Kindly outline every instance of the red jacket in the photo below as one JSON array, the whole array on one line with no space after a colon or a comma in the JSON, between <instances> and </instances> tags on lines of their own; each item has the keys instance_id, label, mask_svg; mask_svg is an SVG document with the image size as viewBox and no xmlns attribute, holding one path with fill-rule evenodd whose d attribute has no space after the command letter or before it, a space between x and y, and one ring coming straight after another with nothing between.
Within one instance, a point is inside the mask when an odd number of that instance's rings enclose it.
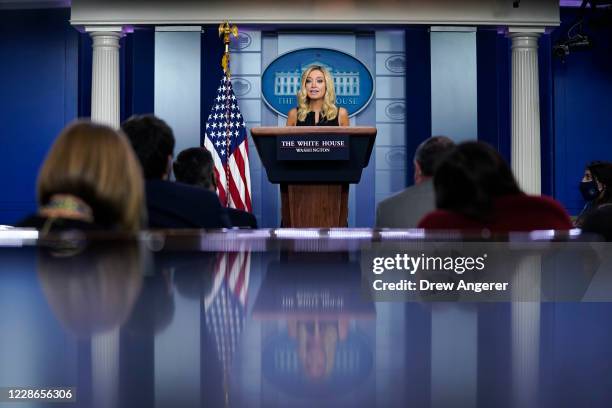
<instances>
[{"instance_id":1,"label":"red jacket","mask_svg":"<svg viewBox=\"0 0 612 408\"><path fill-rule=\"evenodd\" d=\"M565 209L554 199L542 196L531 196L524 194L518 194L499 197L494 202L493 212L491 221L486 223L467 217L461 214L445 210L436 210L423 217L419 223L418 228L445 230L480 230L485 228L493 232L527 231L552 229L559 230L568 230L572 228L572 223Z\"/></svg>"}]
</instances>

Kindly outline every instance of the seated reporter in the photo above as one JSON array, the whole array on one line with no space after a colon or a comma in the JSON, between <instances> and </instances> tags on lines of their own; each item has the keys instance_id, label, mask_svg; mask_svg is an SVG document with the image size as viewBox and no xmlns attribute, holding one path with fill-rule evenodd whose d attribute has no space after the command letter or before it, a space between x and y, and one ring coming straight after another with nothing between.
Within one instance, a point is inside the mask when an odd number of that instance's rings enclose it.
<instances>
[{"instance_id":1,"label":"seated reporter","mask_svg":"<svg viewBox=\"0 0 612 408\"><path fill-rule=\"evenodd\" d=\"M579 215L577 217L574 225L578 227L582 227L585 221L592 212L596 211L599 207L608 205L612 203L612 195L610 191L612 190L612 163L601 161L595 161L588 164L585 169L583 177L579 185L580 191L586 203Z\"/></svg>"},{"instance_id":2,"label":"seated reporter","mask_svg":"<svg viewBox=\"0 0 612 408\"><path fill-rule=\"evenodd\" d=\"M226 210L222 207L216 194L197 187L172 182L168 180L172 167L172 162L175 140L172 129L163 120L152 115L138 115L130 118L122 124L122 128L129 140L142 166L145 179L145 189L150 228L225 228L231 226Z\"/></svg>"},{"instance_id":3,"label":"seated reporter","mask_svg":"<svg viewBox=\"0 0 612 408\"><path fill-rule=\"evenodd\" d=\"M519 187L509 167L498 152L488 145L480 142L465 142L454 148L440 164L434 175L434 184L437 210L426 215L419 223L419 228L431 229L477 231L487 229L493 232L527 231L547 229L566 230L573 228L568 214L558 202L548 197L527 195Z\"/></svg>"},{"instance_id":4,"label":"seated reporter","mask_svg":"<svg viewBox=\"0 0 612 408\"><path fill-rule=\"evenodd\" d=\"M37 213L21 221L17 226L38 228L43 233L50 231L71 229L100 230L138 231L145 216L142 171L128 141L123 133L102 125L95 124L85 121L78 121L66 127L53 144L43 164L38 177L37 190L39 208Z\"/></svg>"},{"instance_id":5,"label":"seated reporter","mask_svg":"<svg viewBox=\"0 0 612 408\"><path fill-rule=\"evenodd\" d=\"M200 187L212 192L216 192L216 178L214 172L214 164L212 154L206 149L202 147L195 147L186 149L180 152L173 165L175 177L178 182ZM244 227L257 228L257 221L253 214L240 210L231 208L227 208L228 215L233 226L238 227Z\"/></svg>"}]
</instances>

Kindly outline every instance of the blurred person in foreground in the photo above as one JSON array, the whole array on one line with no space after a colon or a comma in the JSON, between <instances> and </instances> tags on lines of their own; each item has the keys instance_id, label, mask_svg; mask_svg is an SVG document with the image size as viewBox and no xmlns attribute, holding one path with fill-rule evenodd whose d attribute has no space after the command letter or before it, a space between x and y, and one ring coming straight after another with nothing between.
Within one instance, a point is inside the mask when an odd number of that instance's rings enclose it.
<instances>
[{"instance_id":1,"label":"blurred person in foreground","mask_svg":"<svg viewBox=\"0 0 612 408\"><path fill-rule=\"evenodd\" d=\"M200 188L179 183L168 181L171 171L175 138L172 130L163 120L152 115L137 115L130 118L121 125L131 144L142 166L144 174L148 216L150 228L221 228L232 227L229 219L216 194Z\"/></svg>"},{"instance_id":2,"label":"blurred person in foreground","mask_svg":"<svg viewBox=\"0 0 612 408\"><path fill-rule=\"evenodd\" d=\"M579 189L586 203L574 223L575 226L582 227L587 217L598 208L604 205L612 203L612 195L610 191L612 188L612 163L601 161L593 161L586 166L583 177L579 185Z\"/></svg>"},{"instance_id":3,"label":"blurred person in foreground","mask_svg":"<svg viewBox=\"0 0 612 408\"><path fill-rule=\"evenodd\" d=\"M206 149L202 147L194 147L183 150L179 153L173 165L175 177L178 182L200 187L210 191L216 193L216 180L214 172L214 162L211 153ZM231 208L226 208L231 224L235 227L247 227L257 229L257 222L255 216L248 212Z\"/></svg>"},{"instance_id":4,"label":"blurred person in foreground","mask_svg":"<svg viewBox=\"0 0 612 408\"><path fill-rule=\"evenodd\" d=\"M376 228L415 228L422 217L435 209L435 197L432 179L435 168L439 162L455 145L452 140L444 136L434 136L421 143L417 148L413 159L414 171L414 185L380 202L377 207L376 214Z\"/></svg>"},{"instance_id":5,"label":"blurred person in foreground","mask_svg":"<svg viewBox=\"0 0 612 408\"><path fill-rule=\"evenodd\" d=\"M83 241L62 240L46 241L38 247L37 266L39 282L53 313L66 328L79 337L87 337L93 334L109 331L122 325L127 321L141 292L143 280L143 261L139 242L134 239L117 239L113 236L112 239L93 239L87 242Z\"/></svg>"},{"instance_id":6,"label":"blurred person in foreground","mask_svg":"<svg viewBox=\"0 0 612 408\"><path fill-rule=\"evenodd\" d=\"M43 164L38 177L37 190L39 208L37 214L28 217L19 223L18 227L31 227L39 229L43 234L50 231L71 229L94 230L137 231L146 217L144 211L144 193L141 167L124 134L109 127L84 121L77 121L64 129L52 146Z\"/></svg>"},{"instance_id":7,"label":"blurred person in foreground","mask_svg":"<svg viewBox=\"0 0 612 408\"><path fill-rule=\"evenodd\" d=\"M424 217L419 223L419 228L447 230L479 231L485 229L494 232L528 231L545 229L568 230L573 228L568 214L558 202L548 197L527 195L519 187L510 168L497 151L487 144L480 142L464 142L455 147L438 166L434 176L434 184L437 209Z\"/></svg>"}]
</instances>

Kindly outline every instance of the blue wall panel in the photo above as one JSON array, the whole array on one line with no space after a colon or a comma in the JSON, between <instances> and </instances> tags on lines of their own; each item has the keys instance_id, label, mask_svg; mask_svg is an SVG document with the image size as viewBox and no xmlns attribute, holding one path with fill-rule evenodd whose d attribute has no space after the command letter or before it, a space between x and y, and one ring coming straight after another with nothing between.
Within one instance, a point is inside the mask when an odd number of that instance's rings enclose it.
<instances>
[{"instance_id":1,"label":"blue wall panel","mask_svg":"<svg viewBox=\"0 0 612 408\"><path fill-rule=\"evenodd\" d=\"M552 62L552 67L554 86L554 118L555 140L554 150L555 162L555 190L556 196L572 214L577 214L584 204L577 187L581 178L585 164L593 160L612 160L612 27L609 25L589 30L595 44L591 50L572 52L564 62L556 58ZM574 10L562 10L562 27L553 33L553 42L564 33L567 28L574 20Z\"/></svg>"},{"instance_id":2,"label":"blue wall panel","mask_svg":"<svg viewBox=\"0 0 612 408\"><path fill-rule=\"evenodd\" d=\"M480 28L477 33L476 41L477 47L477 101L478 123L478 140L488 143L497 149L510 164L511 139L510 126L510 53L509 40L503 35L498 33L496 28L490 29L484 29Z\"/></svg>"},{"instance_id":3,"label":"blue wall panel","mask_svg":"<svg viewBox=\"0 0 612 408\"><path fill-rule=\"evenodd\" d=\"M201 85L201 30L199 26L193 26L188 28L156 28L155 37L154 82L154 107L155 115L165 120L173 130L175 140L174 155L178 155L182 150L196 146L199 146L201 130L200 105L201 97L200 93Z\"/></svg>"},{"instance_id":4,"label":"blue wall panel","mask_svg":"<svg viewBox=\"0 0 612 408\"><path fill-rule=\"evenodd\" d=\"M355 201L354 210L355 214L353 227L371 227L374 225L375 205L375 192L376 176L375 171L376 167L375 158L371 157L368 166L363 169L361 179L358 184L349 187L355 191ZM356 36L356 56L369 68L373 75L376 75L375 66L376 62L375 37L370 33L358 33ZM355 119L355 125L360 126L372 126L375 122L376 111L374 103L370 103Z\"/></svg>"},{"instance_id":5,"label":"blue wall panel","mask_svg":"<svg viewBox=\"0 0 612 408\"><path fill-rule=\"evenodd\" d=\"M134 114L139 114L152 113L154 110L154 68L155 34L153 27L149 28L138 28L132 33L127 35L122 42L122 55L123 57L121 66L123 74L122 77L122 93L121 119L122 121Z\"/></svg>"},{"instance_id":6,"label":"blue wall panel","mask_svg":"<svg viewBox=\"0 0 612 408\"><path fill-rule=\"evenodd\" d=\"M36 209L35 184L38 171L47 151L60 130L77 115L77 68L78 33L69 25L69 11L65 9L48 10L0 11L0 76L3 80L0 93L0 122L2 126L0 137L3 159L0 163L0 175L2 193L0 197L0 224L12 224Z\"/></svg>"},{"instance_id":7,"label":"blue wall panel","mask_svg":"<svg viewBox=\"0 0 612 408\"><path fill-rule=\"evenodd\" d=\"M543 195L554 196L554 147L555 143L554 138L553 109L553 86L551 66L552 61L551 46L551 36L547 34L541 37L539 41L539 54L538 58L539 78L540 114L540 131L541 153L541 191Z\"/></svg>"},{"instance_id":8,"label":"blue wall panel","mask_svg":"<svg viewBox=\"0 0 612 408\"><path fill-rule=\"evenodd\" d=\"M414 170L412 164L412 159L419 144L432 135L431 114L431 72L430 65L431 57L430 36L426 27L409 27L406 31L406 52L408 60L416 62L406 64L406 136L406 156L409 163L406 170L406 182L408 186L414 184Z\"/></svg>"},{"instance_id":9,"label":"blue wall panel","mask_svg":"<svg viewBox=\"0 0 612 408\"><path fill-rule=\"evenodd\" d=\"M91 36L87 33L79 33L78 40L78 117L91 117L92 77L93 50L92 48L93 42Z\"/></svg>"},{"instance_id":10,"label":"blue wall panel","mask_svg":"<svg viewBox=\"0 0 612 408\"><path fill-rule=\"evenodd\" d=\"M405 30L379 30L375 31L375 59L376 97L374 101L375 106L371 106L367 109L374 110L374 118L361 121L378 129L375 146L371 156L369 166L363 171L366 175L371 168L375 167L375 182L370 184L367 194L374 192L374 199L377 207L379 202L400 191L406 187L406 165L412 162L412 157L406 156L406 122L407 118L406 99L406 80L405 76L408 64L420 63L406 58L406 51L410 52L411 44L406 44ZM361 226L374 226L375 206L369 212L367 223Z\"/></svg>"}]
</instances>

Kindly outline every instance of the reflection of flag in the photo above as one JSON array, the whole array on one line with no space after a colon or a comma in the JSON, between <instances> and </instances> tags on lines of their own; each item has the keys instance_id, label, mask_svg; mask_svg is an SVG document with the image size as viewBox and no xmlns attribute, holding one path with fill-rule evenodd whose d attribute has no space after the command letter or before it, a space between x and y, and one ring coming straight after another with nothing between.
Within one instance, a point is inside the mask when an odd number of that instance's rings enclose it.
<instances>
[{"instance_id":1,"label":"reflection of flag","mask_svg":"<svg viewBox=\"0 0 612 408\"><path fill-rule=\"evenodd\" d=\"M230 207L252 212L251 197L250 170L249 165L247 135L244 122L233 91L231 82L225 74L218 89L214 104L208 117L202 143L212 154L214 160L217 183L217 192L222 203Z\"/></svg>"},{"instance_id":2,"label":"reflection of flag","mask_svg":"<svg viewBox=\"0 0 612 408\"><path fill-rule=\"evenodd\" d=\"M207 328L212 334L216 343L218 356L225 370L229 369L232 357L238 344L239 337L244 326L244 319L246 307L247 295L249 281L251 256L250 252L218 253L215 265L212 289L204 298L204 304L206 323Z\"/></svg>"}]
</instances>

